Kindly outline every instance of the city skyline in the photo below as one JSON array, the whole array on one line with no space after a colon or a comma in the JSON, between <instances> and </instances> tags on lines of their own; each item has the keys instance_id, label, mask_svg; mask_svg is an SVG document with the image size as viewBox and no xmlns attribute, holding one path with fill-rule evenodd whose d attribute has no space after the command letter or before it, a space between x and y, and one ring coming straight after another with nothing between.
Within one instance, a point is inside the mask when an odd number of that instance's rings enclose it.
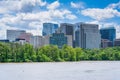
<instances>
[{"instance_id":1,"label":"city skyline","mask_svg":"<svg viewBox=\"0 0 120 80\"><path fill-rule=\"evenodd\" d=\"M7 29L18 29L25 30L35 35L42 35L42 24L45 22L50 22L59 24L62 23L69 23L74 24L78 22L84 22L88 23L99 24L100 29L101 28L106 27L115 27L116 29L117 38L120 38L120 22L119 24L120 18L120 1L118 0L102 0L98 1L90 0L66 0L68 1L62 0L1 0L0 3L0 39L5 39ZM11 5L12 3L12 7Z\"/></svg>"}]
</instances>

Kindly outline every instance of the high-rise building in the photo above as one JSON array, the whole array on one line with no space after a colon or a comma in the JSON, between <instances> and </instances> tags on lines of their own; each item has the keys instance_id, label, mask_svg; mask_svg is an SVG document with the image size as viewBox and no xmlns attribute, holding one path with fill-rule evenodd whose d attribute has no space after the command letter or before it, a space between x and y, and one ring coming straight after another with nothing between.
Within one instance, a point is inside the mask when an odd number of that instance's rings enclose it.
<instances>
[{"instance_id":1,"label":"high-rise building","mask_svg":"<svg viewBox=\"0 0 120 80\"><path fill-rule=\"evenodd\" d=\"M20 35L21 34L27 32L23 30L7 30L7 39L11 42L15 41Z\"/></svg>"},{"instance_id":2,"label":"high-rise building","mask_svg":"<svg viewBox=\"0 0 120 80\"><path fill-rule=\"evenodd\" d=\"M71 35L72 37L72 44L73 42L72 46L74 47L74 42L75 38L74 37L74 25L69 23L61 23L60 26L60 32L65 34L66 35Z\"/></svg>"},{"instance_id":3,"label":"high-rise building","mask_svg":"<svg viewBox=\"0 0 120 80\"><path fill-rule=\"evenodd\" d=\"M104 28L100 29L101 37L103 39L107 39L113 42L113 46L114 45L114 41L116 38L116 29L114 27L110 27L108 28Z\"/></svg>"},{"instance_id":4,"label":"high-rise building","mask_svg":"<svg viewBox=\"0 0 120 80\"><path fill-rule=\"evenodd\" d=\"M53 34L50 38L50 44L55 45L56 45L60 48L62 48L62 46L66 44L67 45L72 46L72 36L68 35L69 36L64 35L64 33L53 33Z\"/></svg>"},{"instance_id":5,"label":"high-rise building","mask_svg":"<svg viewBox=\"0 0 120 80\"><path fill-rule=\"evenodd\" d=\"M91 49L96 48L100 48L101 40L100 31L99 33L98 25L94 24L79 23L76 23L75 26L75 43L76 45L74 46L78 47Z\"/></svg>"},{"instance_id":6,"label":"high-rise building","mask_svg":"<svg viewBox=\"0 0 120 80\"><path fill-rule=\"evenodd\" d=\"M32 36L30 40L30 44L33 45L34 48L36 48L40 47L44 45L44 41L42 36Z\"/></svg>"},{"instance_id":7,"label":"high-rise building","mask_svg":"<svg viewBox=\"0 0 120 80\"><path fill-rule=\"evenodd\" d=\"M58 28L58 24L50 23L43 23L43 29L42 34L43 36L50 35L53 33L55 33Z\"/></svg>"}]
</instances>

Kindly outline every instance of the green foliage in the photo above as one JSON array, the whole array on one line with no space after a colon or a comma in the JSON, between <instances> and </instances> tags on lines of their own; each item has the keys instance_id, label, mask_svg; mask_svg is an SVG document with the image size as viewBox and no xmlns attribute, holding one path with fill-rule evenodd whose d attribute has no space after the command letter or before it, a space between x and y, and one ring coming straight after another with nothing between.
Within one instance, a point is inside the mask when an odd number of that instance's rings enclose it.
<instances>
[{"instance_id":1,"label":"green foliage","mask_svg":"<svg viewBox=\"0 0 120 80\"><path fill-rule=\"evenodd\" d=\"M15 43L0 43L0 62L54 62L52 61L58 62L69 61L73 61L90 60L120 60L120 47L114 47L102 49L87 49L77 48L73 48L69 46L65 45L60 49L56 46L52 45L49 45L38 48L33 48L33 46L29 44L22 45Z\"/></svg>"}]
</instances>

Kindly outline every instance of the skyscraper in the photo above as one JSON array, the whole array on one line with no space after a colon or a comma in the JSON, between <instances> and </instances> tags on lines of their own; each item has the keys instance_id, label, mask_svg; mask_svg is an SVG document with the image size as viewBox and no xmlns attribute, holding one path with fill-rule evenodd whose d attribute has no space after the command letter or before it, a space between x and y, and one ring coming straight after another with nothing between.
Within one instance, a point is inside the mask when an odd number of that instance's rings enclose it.
<instances>
[{"instance_id":1,"label":"skyscraper","mask_svg":"<svg viewBox=\"0 0 120 80\"><path fill-rule=\"evenodd\" d=\"M96 48L100 48L101 40L100 31L99 33L98 25L94 24L79 23L76 23L75 26L76 30L75 31L75 39L76 47L86 48L91 49Z\"/></svg>"},{"instance_id":2,"label":"skyscraper","mask_svg":"<svg viewBox=\"0 0 120 80\"><path fill-rule=\"evenodd\" d=\"M58 28L58 24L50 23L43 23L43 27L42 34L43 36L50 35L53 33L55 33L55 32Z\"/></svg>"},{"instance_id":3,"label":"skyscraper","mask_svg":"<svg viewBox=\"0 0 120 80\"><path fill-rule=\"evenodd\" d=\"M61 33L64 33L66 35L71 35L72 37L72 44L73 42L72 46L74 47L74 25L69 23L61 23L60 25L60 29Z\"/></svg>"},{"instance_id":4,"label":"skyscraper","mask_svg":"<svg viewBox=\"0 0 120 80\"><path fill-rule=\"evenodd\" d=\"M100 29L101 37L103 39L107 39L113 42L113 46L114 45L114 41L116 38L116 29L114 27L110 27L108 28L104 28Z\"/></svg>"},{"instance_id":5,"label":"skyscraper","mask_svg":"<svg viewBox=\"0 0 120 80\"><path fill-rule=\"evenodd\" d=\"M7 39L11 42L16 40L21 34L27 32L23 30L7 30Z\"/></svg>"}]
</instances>

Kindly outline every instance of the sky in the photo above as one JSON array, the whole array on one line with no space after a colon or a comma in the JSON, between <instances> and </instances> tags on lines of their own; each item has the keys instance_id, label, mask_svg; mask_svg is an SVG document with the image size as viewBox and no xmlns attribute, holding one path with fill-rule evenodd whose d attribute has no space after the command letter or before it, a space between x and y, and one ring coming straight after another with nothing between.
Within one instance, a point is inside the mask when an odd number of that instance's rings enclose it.
<instances>
[{"instance_id":1,"label":"sky","mask_svg":"<svg viewBox=\"0 0 120 80\"><path fill-rule=\"evenodd\" d=\"M57 23L57 24L64 23L70 23L74 24L80 22L82 22L94 24L99 24L99 28L111 27L115 27L116 29L117 35L116 33L117 38L120 38L120 0L0 0L0 39L6 39L6 30L9 29L16 29L25 30L35 35L41 35L42 31L42 24L46 22Z\"/></svg>"}]
</instances>

